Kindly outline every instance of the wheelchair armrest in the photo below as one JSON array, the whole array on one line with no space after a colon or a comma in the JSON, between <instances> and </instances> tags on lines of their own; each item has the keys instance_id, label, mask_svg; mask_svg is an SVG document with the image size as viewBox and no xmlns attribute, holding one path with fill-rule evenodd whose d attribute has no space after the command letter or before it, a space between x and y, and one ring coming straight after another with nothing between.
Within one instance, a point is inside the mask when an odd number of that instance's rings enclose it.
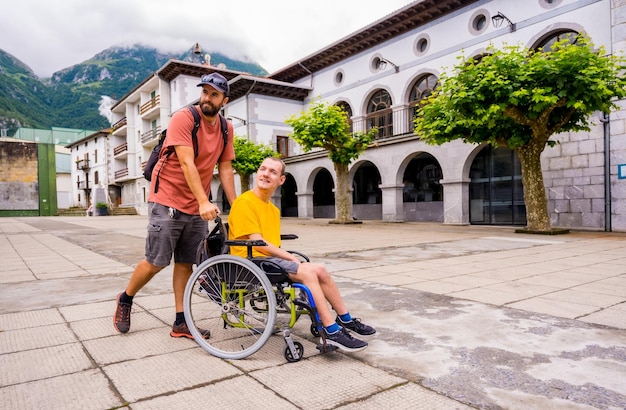
<instances>
[{"instance_id":1,"label":"wheelchair armrest","mask_svg":"<svg viewBox=\"0 0 626 410\"><path fill-rule=\"evenodd\" d=\"M299 256L303 261L310 262L310 260L308 256L302 253L297 251L287 250L287 252L288 252L295 255Z\"/></svg>"},{"instance_id":2,"label":"wheelchair armrest","mask_svg":"<svg viewBox=\"0 0 626 410\"><path fill-rule=\"evenodd\" d=\"M244 247L263 246L267 246L266 242L262 240L227 240L226 242L225 240L225 245L230 246L240 246Z\"/></svg>"},{"instance_id":3,"label":"wheelchair armrest","mask_svg":"<svg viewBox=\"0 0 626 410\"><path fill-rule=\"evenodd\" d=\"M298 239L298 236L294 234L281 234L280 238L282 239L280 240L293 240Z\"/></svg>"}]
</instances>

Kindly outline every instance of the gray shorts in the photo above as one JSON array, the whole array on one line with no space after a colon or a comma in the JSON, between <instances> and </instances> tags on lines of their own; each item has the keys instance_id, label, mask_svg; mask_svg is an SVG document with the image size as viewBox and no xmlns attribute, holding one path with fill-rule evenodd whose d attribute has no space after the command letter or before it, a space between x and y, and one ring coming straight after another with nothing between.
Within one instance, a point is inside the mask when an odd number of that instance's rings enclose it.
<instances>
[{"instance_id":1,"label":"gray shorts","mask_svg":"<svg viewBox=\"0 0 626 410\"><path fill-rule=\"evenodd\" d=\"M289 273L294 274L296 274L299 267L299 263L298 263L275 257L266 257L268 258L263 258L279 266L284 270Z\"/></svg>"},{"instance_id":2,"label":"gray shorts","mask_svg":"<svg viewBox=\"0 0 626 410\"><path fill-rule=\"evenodd\" d=\"M192 264L196 262L196 252L198 246L208 232L208 223L198 215L191 215L180 212L174 218L170 218L169 207L156 203L149 203L149 219L148 223L145 250L146 260L153 265L163 267L169 265L173 255L175 263L187 263Z\"/></svg>"}]
</instances>

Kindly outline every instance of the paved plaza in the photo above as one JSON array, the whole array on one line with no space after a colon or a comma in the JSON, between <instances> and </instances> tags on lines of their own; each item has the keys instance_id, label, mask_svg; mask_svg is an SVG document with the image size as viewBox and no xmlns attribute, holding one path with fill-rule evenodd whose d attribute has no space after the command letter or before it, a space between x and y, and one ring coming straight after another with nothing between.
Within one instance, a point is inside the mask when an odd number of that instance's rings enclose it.
<instances>
[{"instance_id":1,"label":"paved plaza","mask_svg":"<svg viewBox=\"0 0 626 410\"><path fill-rule=\"evenodd\" d=\"M283 243L284 248L305 251L313 260L325 263L337 281L351 313L377 329L366 350L353 354L317 352L307 317L299 320L292 333L304 346L304 359L288 364L283 356L284 340L274 335L260 351L243 360L224 360L209 355L191 340L170 338L169 330L174 319L171 267L161 272L134 298L131 332L123 335L115 332L112 323L116 295L124 289L134 265L142 258L147 216L109 216L105 217L0 217L0 401L3 409L164 409L175 408L308 409L626 409L626 233L580 232L551 236L516 234L513 227L448 226L431 223L385 223L375 220L351 225L328 224L328 220L284 219L282 232L297 234L299 239Z\"/></svg>"}]
</instances>

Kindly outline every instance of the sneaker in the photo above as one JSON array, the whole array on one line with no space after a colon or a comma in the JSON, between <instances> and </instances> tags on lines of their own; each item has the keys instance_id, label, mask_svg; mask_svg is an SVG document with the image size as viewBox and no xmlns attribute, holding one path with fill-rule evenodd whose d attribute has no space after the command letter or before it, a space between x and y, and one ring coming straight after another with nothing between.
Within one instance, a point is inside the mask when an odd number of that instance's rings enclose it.
<instances>
[{"instance_id":1,"label":"sneaker","mask_svg":"<svg viewBox=\"0 0 626 410\"><path fill-rule=\"evenodd\" d=\"M352 320L348 322L343 322L338 316L336 319L336 323L360 335L372 335L376 333L376 330L372 327L364 324L357 318L352 318Z\"/></svg>"},{"instance_id":2,"label":"sneaker","mask_svg":"<svg viewBox=\"0 0 626 410\"><path fill-rule=\"evenodd\" d=\"M117 304L115 313L114 318L114 326L117 331L121 333L127 333L130 329L130 318L132 305L127 303L120 302L120 297L122 293L119 293L116 299Z\"/></svg>"},{"instance_id":3,"label":"sneaker","mask_svg":"<svg viewBox=\"0 0 626 410\"><path fill-rule=\"evenodd\" d=\"M173 325L169 336L178 338L183 337L194 339L186 323L184 322L178 326L175 322ZM208 339L210 336L210 331L204 329L198 328L198 330L205 339Z\"/></svg>"},{"instance_id":4,"label":"sneaker","mask_svg":"<svg viewBox=\"0 0 626 410\"><path fill-rule=\"evenodd\" d=\"M356 352L360 351L364 349L368 346L367 342L354 338L345 328L341 328L340 330L334 333L330 334L327 333L326 329L323 330L325 334L326 340L326 344L330 345L335 346L339 349L346 352Z\"/></svg>"}]
</instances>

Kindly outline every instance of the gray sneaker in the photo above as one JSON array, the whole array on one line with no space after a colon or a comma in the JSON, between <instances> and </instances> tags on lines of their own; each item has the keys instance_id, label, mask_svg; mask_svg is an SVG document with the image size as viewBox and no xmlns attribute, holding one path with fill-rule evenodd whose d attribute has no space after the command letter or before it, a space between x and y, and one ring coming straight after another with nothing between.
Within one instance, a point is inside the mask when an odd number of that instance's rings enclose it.
<instances>
[{"instance_id":1,"label":"gray sneaker","mask_svg":"<svg viewBox=\"0 0 626 410\"><path fill-rule=\"evenodd\" d=\"M325 334L326 339L326 343L329 345L335 346L340 350L347 352L356 352L360 351L364 349L368 346L368 343L359 339L354 338L345 328L341 328L340 330L334 333L330 334L327 333L326 329L323 330Z\"/></svg>"}]
</instances>

